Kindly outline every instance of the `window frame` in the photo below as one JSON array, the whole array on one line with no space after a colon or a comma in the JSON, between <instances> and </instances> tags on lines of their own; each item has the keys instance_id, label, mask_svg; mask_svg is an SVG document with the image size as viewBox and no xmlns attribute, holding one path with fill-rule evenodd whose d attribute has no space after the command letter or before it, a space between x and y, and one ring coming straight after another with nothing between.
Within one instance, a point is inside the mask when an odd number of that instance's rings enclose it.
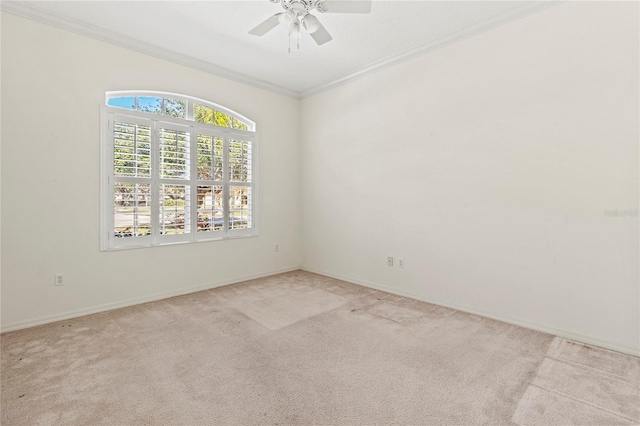
<instances>
[{"instance_id":1,"label":"window frame","mask_svg":"<svg viewBox=\"0 0 640 426\"><path fill-rule=\"evenodd\" d=\"M124 91L109 91L105 93L105 101L104 105L110 108L115 108L119 110L134 112L139 112L149 115L175 119L183 121L194 122L193 111L193 105L197 104L208 107L221 112L244 123L248 127L246 131L256 134L256 124L248 118L230 109L218 104L202 99L190 96L168 92L159 91L137 90L128 90ZM137 97L154 97L169 98L186 102L186 111L185 118L177 118L160 114L155 114L142 111L126 109L108 105L109 99L120 97L136 97L136 109L137 107ZM231 129L226 127L218 126L211 124L206 125L224 129ZM240 129L232 129L234 130L245 131Z\"/></svg>"},{"instance_id":2,"label":"window frame","mask_svg":"<svg viewBox=\"0 0 640 426\"><path fill-rule=\"evenodd\" d=\"M204 100L165 92L135 91L107 92L105 102L100 109L100 145L100 250L105 251L209 241L254 237L258 235L258 136L255 130L255 123L228 109ZM127 177L121 178L114 175L113 129L116 120L150 127L150 145L151 176L147 177ZM149 236L115 238L114 199L115 183L123 181L127 183L151 183L150 209L152 230ZM159 173L158 157L159 153L159 131L164 125L167 129L186 130L189 135L189 178L182 180L161 177ZM159 198L161 184L173 184L184 185L190 188L190 206L185 212L185 228L190 222L191 226L189 233L171 235L161 235L158 229L161 223L159 216ZM106 105L110 98L122 96L162 96L187 102L186 119ZM223 186L223 228L219 231L198 232L198 186L212 186ZM198 135L204 135L223 139L223 166L222 181L198 179L197 169L198 147ZM233 182L229 173L229 142L233 139L251 142L251 182ZM229 229L229 217L232 209L229 203L229 188L240 186L251 188L248 213L251 221L251 229ZM250 130L237 129L193 121L193 103L220 111L244 123Z\"/></svg>"}]
</instances>

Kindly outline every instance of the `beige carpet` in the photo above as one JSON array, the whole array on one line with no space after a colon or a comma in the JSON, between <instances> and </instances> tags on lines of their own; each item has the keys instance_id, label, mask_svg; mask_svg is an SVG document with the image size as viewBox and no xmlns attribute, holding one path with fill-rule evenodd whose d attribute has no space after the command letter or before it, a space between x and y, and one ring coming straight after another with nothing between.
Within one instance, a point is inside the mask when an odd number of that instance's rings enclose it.
<instances>
[{"instance_id":1,"label":"beige carpet","mask_svg":"<svg viewBox=\"0 0 640 426\"><path fill-rule=\"evenodd\" d=\"M546 334L353 285L314 274L300 271L1 335L1 425L149 425L292 425L394 425L631 424L640 420L638 413L640 359L571 342Z\"/></svg>"},{"instance_id":2,"label":"beige carpet","mask_svg":"<svg viewBox=\"0 0 640 426\"><path fill-rule=\"evenodd\" d=\"M547 425L551 424L570 425L632 425L640 423L640 364L638 358L573 342L560 338L555 338L546 356L520 402L513 419L515 423L526 425Z\"/></svg>"}]
</instances>

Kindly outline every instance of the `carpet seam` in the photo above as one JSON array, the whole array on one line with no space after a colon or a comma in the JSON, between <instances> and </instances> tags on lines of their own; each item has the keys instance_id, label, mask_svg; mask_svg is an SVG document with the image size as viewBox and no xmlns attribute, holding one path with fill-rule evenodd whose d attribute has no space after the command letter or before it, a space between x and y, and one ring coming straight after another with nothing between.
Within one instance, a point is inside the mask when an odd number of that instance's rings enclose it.
<instances>
[{"instance_id":1,"label":"carpet seam","mask_svg":"<svg viewBox=\"0 0 640 426\"><path fill-rule=\"evenodd\" d=\"M623 418L637 423L640 419L630 417L622 413L617 412L597 405L593 403L589 402L577 397L552 389L548 388L532 382L530 386L536 387L540 389L560 396L591 407L598 410L611 414L615 416Z\"/></svg>"},{"instance_id":2,"label":"carpet seam","mask_svg":"<svg viewBox=\"0 0 640 426\"><path fill-rule=\"evenodd\" d=\"M598 374L603 377L612 379L629 386L635 389L640 390L640 384L638 384L624 380L624 378L618 375L611 373L592 367L567 359L558 358L551 356L546 355L545 358L558 362L574 366L578 368Z\"/></svg>"},{"instance_id":3,"label":"carpet seam","mask_svg":"<svg viewBox=\"0 0 640 426\"><path fill-rule=\"evenodd\" d=\"M518 407L522 401L522 399L530 387L535 387L542 390L576 402L583 405L588 406L594 409L610 414L619 418L633 422L632 424L637 425L639 420L621 413L599 406L595 404L562 392L545 387L534 382L539 378L540 371L550 367L544 366L546 358L553 361L563 362L564 360L557 359L553 356L549 354L555 355L560 348L562 341L569 341L567 339L556 336L550 344L546 353L539 364L534 375L530 380L516 407ZM564 362L565 364L574 365L570 362ZM578 368L583 367L582 365L577 365ZM601 370L592 369L597 372ZM525 423L519 426L526 426ZM614 351L606 350L610 352L616 352ZM628 385L627 381L623 383Z\"/></svg>"},{"instance_id":4,"label":"carpet seam","mask_svg":"<svg viewBox=\"0 0 640 426\"><path fill-rule=\"evenodd\" d=\"M386 319L400 325L405 325L405 322L415 319L417 317L423 317L422 313L418 311L408 308L401 306L396 305L388 301L386 301L387 295L377 304L369 307L364 311L378 317ZM397 321L387 317L377 314L373 312L368 311L385 303L387 303L398 308L410 311L415 313L416 315L412 317L406 319L402 321Z\"/></svg>"}]
</instances>

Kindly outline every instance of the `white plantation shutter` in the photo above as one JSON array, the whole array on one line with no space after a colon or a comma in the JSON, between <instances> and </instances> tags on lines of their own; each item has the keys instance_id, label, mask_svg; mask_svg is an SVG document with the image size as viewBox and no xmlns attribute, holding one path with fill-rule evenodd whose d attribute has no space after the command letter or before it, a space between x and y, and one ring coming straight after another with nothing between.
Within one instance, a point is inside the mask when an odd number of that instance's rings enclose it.
<instances>
[{"instance_id":1,"label":"white plantation shutter","mask_svg":"<svg viewBox=\"0 0 640 426\"><path fill-rule=\"evenodd\" d=\"M229 147L228 151L229 155L229 180L233 182L244 182L251 183L251 141L239 140L234 138L229 140Z\"/></svg>"},{"instance_id":2,"label":"white plantation shutter","mask_svg":"<svg viewBox=\"0 0 640 426\"><path fill-rule=\"evenodd\" d=\"M158 122L156 126L157 130L156 135L158 159L155 177L158 181L158 205L159 209L158 216L158 242L171 242L190 241L191 227L191 149L191 128L186 126L180 126L170 123Z\"/></svg>"},{"instance_id":3,"label":"white plantation shutter","mask_svg":"<svg viewBox=\"0 0 640 426\"><path fill-rule=\"evenodd\" d=\"M111 246L130 246L150 244L152 239L151 200L152 193L151 186L151 127L149 122L132 117L113 116L110 127L111 147L111 185L110 189L112 208L110 227Z\"/></svg>"},{"instance_id":4,"label":"white plantation shutter","mask_svg":"<svg viewBox=\"0 0 640 426\"><path fill-rule=\"evenodd\" d=\"M125 121L114 121L113 138L113 150L114 176L123 177L150 177L151 163L151 145L150 128L147 126Z\"/></svg>"},{"instance_id":5,"label":"white plantation shutter","mask_svg":"<svg viewBox=\"0 0 640 426\"><path fill-rule=\"evenodd\" d=\"M234 137L228 140L228 164L229 174L228 178L231 183L229 187L228 200L229 205L228 216L229 230L235 233L252 228L252 194L251 190L252 184L252 142L249 140L245 140Z\"/></svg>"},{"instance_id":6,"label":"white plantation shutter","mask_svg":"<svg viewBox=\"0 0 640 426\"><path fill-rule=\"evenodd\" d=\"M252 225L251 204L251 188L247 186L229 186L229 230L242 230L251 229Z\"/></svg>"},{"instance_id":7,"label":"white plantation shutter","mask_svg":"<svg viewBox=\"0 0 640 426\"><path fill-rule=\"evenodd\" d=\"M198 200L197 215L198 231L211 235L222 233L226 230L225 225L225 213L226 206L223 198L225 190L224 174L224 137L211 132L207 132L197 129L197 182Z\"/></svg>"},{"instance_id":8,"label":"white plantation shutter","mask_svg":"<svg viewBox=\"0 0 640 426\"><path fill-rule=\"evenodd\" d=\"M114 238L127 239L136 239L138 244L140 238L149 239L152 232L151 225L150 200L151 196L151 185L147 183L132 183L116 182L114 186L114 210L113 212L114 224L113 230Z\"/></svg>"},{"instance_id":9,"label":"white plantation shutter","mask_svg":"<svg viewBox=\"0 0 640 426\"><path fill-rule=\"evenodd\" d=\"M158 218L159 224L159 234L168 239L179 241L189 240L184 235L191 233L191 223L190 214L191 210L190 193L190 186L186 185L181 185L165 184L161 183L159 186L159 214Z\"/></svg>"},{"instance_id":10,"label":"white plantation shutter","mask_svg":"<svg viewBox=\"0 0 640 426\"><path fill-rule=\"evenodd\" d=\"M201 185L199 184L197 188L198 194L197 217L197 232L221 232L224 228L224 214L223 191L223 186L219 185Z\"/></svg>"},{"instance_id":11,"label":"white plantation shutter","mask_svg":"<svg viewBox=\"0 0 640 426\"><path fill-rule=\"evenodd\" d=\"M189 165L190 163L190 129L182 129L172 128L167 123L162 123L158 132L159 174L161 179L171 179L188 180L190 173Z\"/></svg>"},{"instance_id":12,"label":"white plantation shutter","mask_svg":"<svg viewBox=\"0 0 640 426\"><path fill-rule=\"evenodd\" d=\"M190 122L184 119L160 117L134 111L120 114L115 108L105 107L105 119L108 124L103 151L103 170L105 174L103 182L103 233L104 249L155 245L227 238L255 234L254 171L253 159L255 139L253 132L243 130L219 129L210 124Z\"/></svg>"}]
</instances>

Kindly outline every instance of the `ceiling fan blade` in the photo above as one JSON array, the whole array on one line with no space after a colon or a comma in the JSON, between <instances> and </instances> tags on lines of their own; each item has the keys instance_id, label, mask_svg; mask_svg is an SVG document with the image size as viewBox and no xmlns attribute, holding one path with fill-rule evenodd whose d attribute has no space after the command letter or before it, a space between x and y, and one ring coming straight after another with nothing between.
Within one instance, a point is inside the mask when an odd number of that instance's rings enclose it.
<instances>
[{"instance_id":1,"label":"ceiling fan blade","mask_svg":"<svg viewBox=\"0 0 640 426\"><path fill-rule=\"evenodd\" d=\"M318 45L321 45L332 40L332 37L326 29L322 24L318 22L319 26L317 30L312 33L310 33L310 35Z\"/></svg>"},{"instance_id":2,"label":"ceiling fan blade","mask_svg":"<svg viewBox=\"0 0 640 426\"><path fill-rule=\"evenodd\" d=\"M279 17L280 13L272 16L249 31L249 35L250 34L258 36L262 36L274 28L279 25Z\"/></svg>"},{"instance_id":3,"label":"ceiling fan blade","mask_svg":"<svg viewBox=\"0 0 640 426\"><path fill-rule=\"evenodd\" d=\"M330 13L370 13L372 1L370 0L326 0L321 2L318 8L321 12Z\"/></svg>"}]
</instances>

